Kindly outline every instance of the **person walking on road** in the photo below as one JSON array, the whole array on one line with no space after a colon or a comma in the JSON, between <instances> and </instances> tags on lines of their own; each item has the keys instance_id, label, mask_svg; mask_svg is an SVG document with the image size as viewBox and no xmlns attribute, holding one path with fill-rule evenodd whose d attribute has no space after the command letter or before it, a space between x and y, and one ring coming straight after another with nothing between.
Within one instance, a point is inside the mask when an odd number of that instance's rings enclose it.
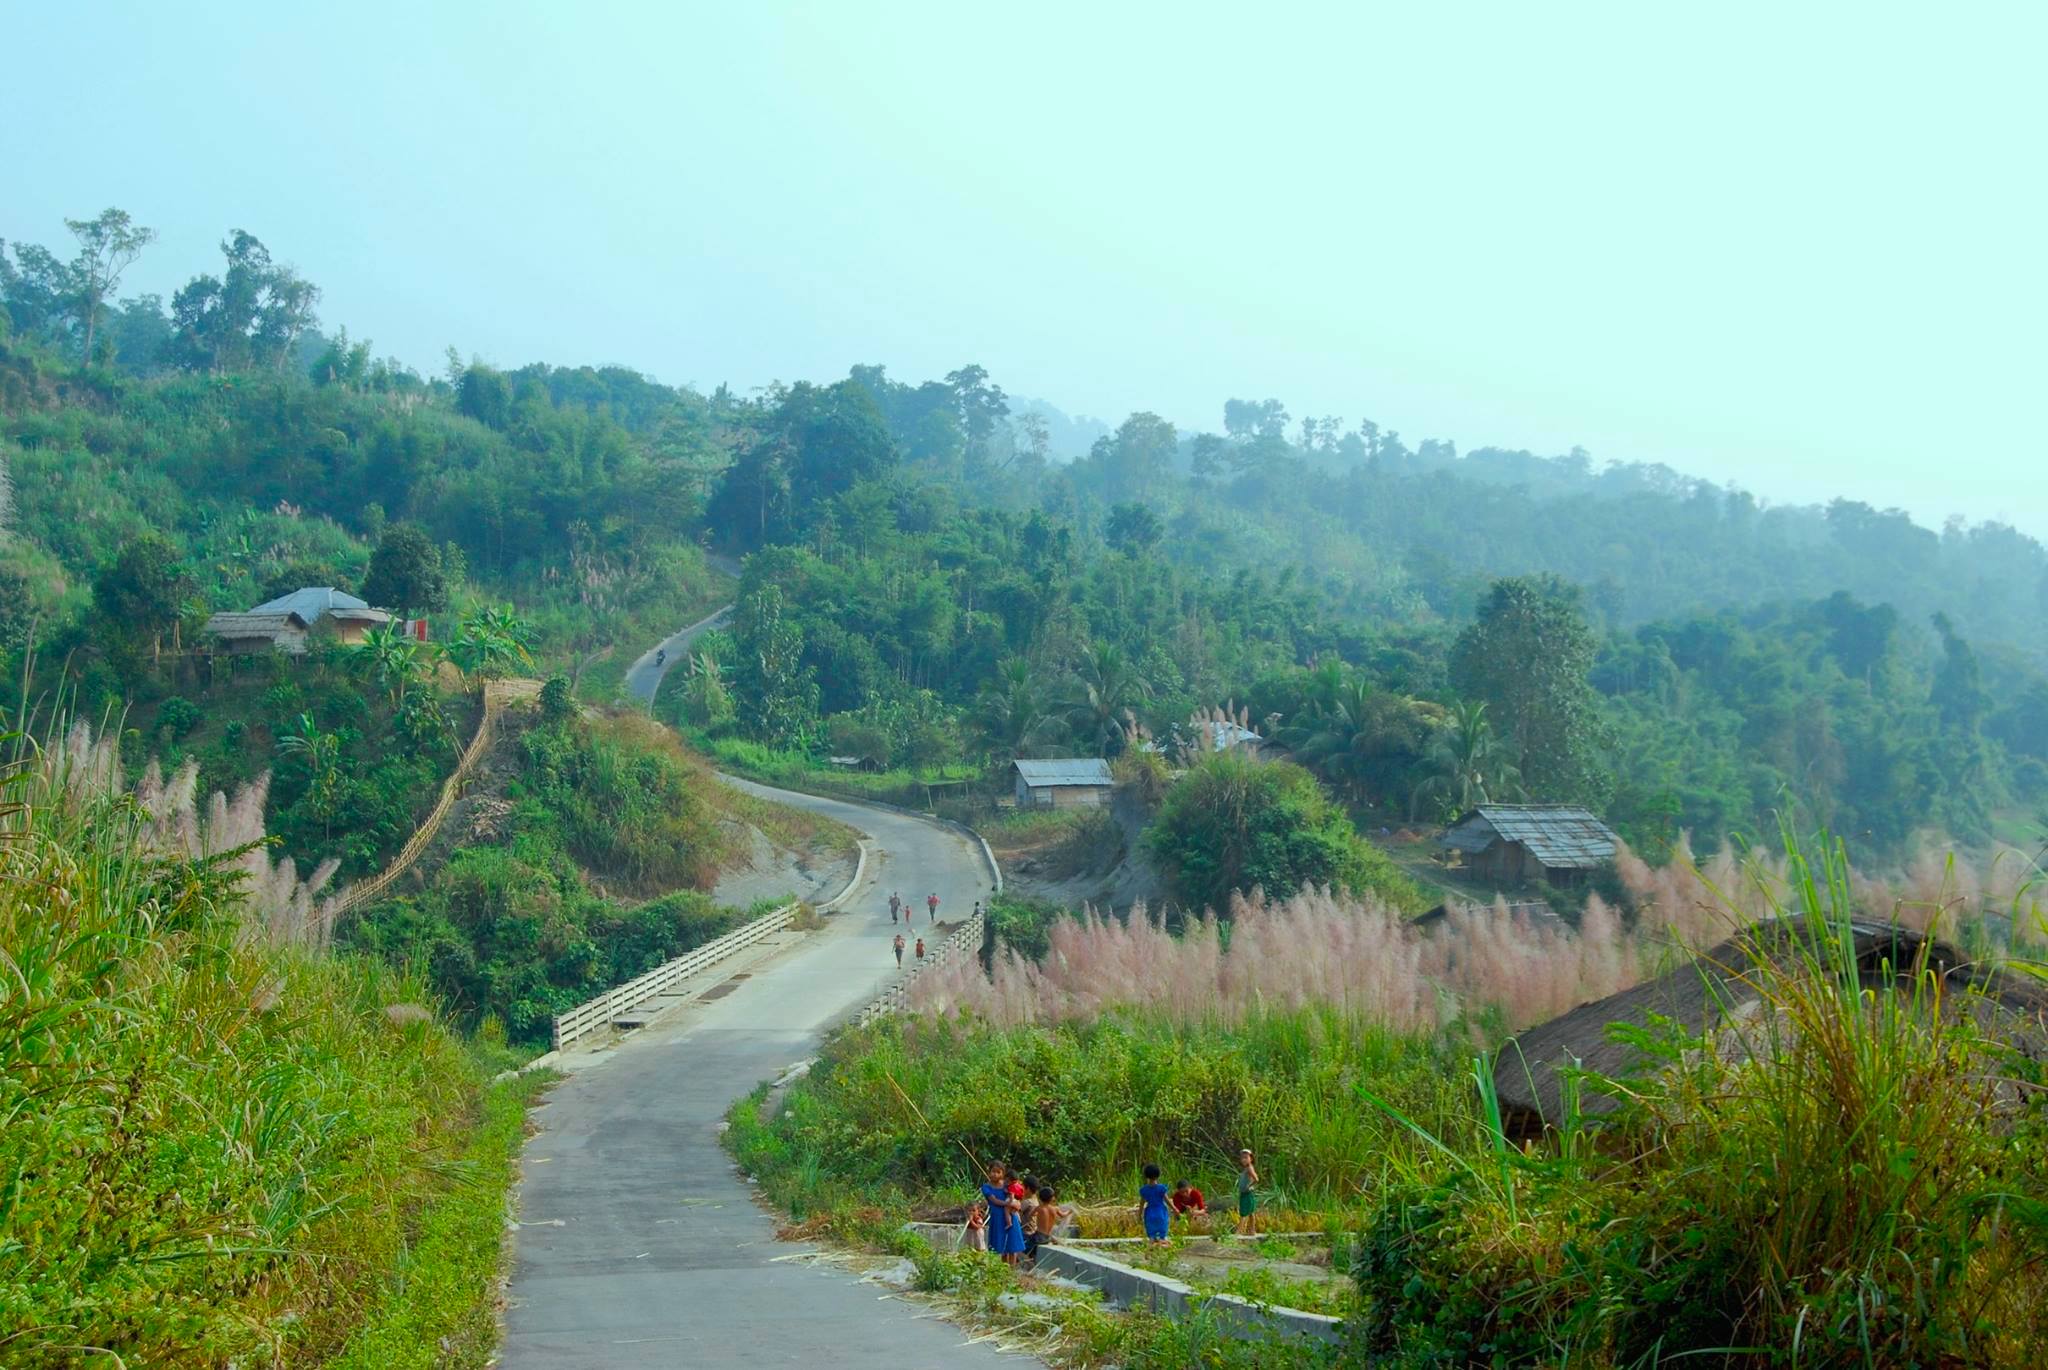
<instances>
[{"instance_id":1,"label":"person walking on road","mask_svg":"<svg viewBox=\"0 0 2048 1370\"><path fill-rule=\"evenodd\" d=\"M904 903L898 893L892 892L889 901L892 922L896 921Z\"/></svg>"},{"instance_id":2,"label":"person walking on road","mask_svg":"<svg viewBox=\"0 0 2048 1370\"><path fill-rule=\"evenodd\" d=\"M899 933L893 938L893 948L897 964L901 968L905 947L905 937Z\"/></svg>"},{"instance_id":3,"label":"person walking on road","mask_svg":"<svg viewBox=\"0 0 2048 1370\"><path fill-rule=\"evenodd\" d=\"M915 948L915 958L920 964L924 961L926 953L924 939L920 937L916 939Z\"/></svg>"},{"instance_id":4,"label":"person walking on road","mask_svg":"<svg viewBox=\"0 0 2048 1370\"><path fill-rule=\"evenodd\" d=\"M936 911L940 902L939 898L935 892L928 895L927 902L930 920L934 925L936 922Z\"/></svg>"}]
</instances>

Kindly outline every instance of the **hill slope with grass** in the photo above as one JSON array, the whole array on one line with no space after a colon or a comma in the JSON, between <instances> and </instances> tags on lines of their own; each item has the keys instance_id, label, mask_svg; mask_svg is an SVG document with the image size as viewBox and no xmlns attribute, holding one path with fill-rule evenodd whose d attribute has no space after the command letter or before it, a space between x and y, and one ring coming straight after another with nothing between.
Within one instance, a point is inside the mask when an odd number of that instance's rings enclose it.
<instances>
[{"instance_id":1,"label":"hill slope with grass","mask_svg":"<svg viewBox=\"0 0 2048 1370\"><path fill-rule=\"evenodd\" d=\"M17 740L0 786L0 938L9 971L0 1001L0 1173L10 1177L0 1209L0 1360L23 1369L69 1367L112 1356L129 1365L325 1364L392 1324L409 1328L401 1351L376 1365L482 1366L494 1341L489 1292L525 1086L485 1086L508 1056L487 1040L470 1046L435 1019L427 986L366 959L324 956L308 943L303 891L242 845L232 817L195 814L188 794L125 791L107 747L76 730L38 751ZM429 1299L399 1276L426 1252L465 1275Z\"/></svg>"}]
</instances>

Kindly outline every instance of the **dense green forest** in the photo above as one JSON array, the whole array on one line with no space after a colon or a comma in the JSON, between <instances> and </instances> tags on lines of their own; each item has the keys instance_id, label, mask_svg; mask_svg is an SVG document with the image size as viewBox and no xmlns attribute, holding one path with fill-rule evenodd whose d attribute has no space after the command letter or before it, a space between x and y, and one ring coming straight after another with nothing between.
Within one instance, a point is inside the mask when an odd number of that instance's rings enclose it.
<instances>
[{"instance_id":1,"label":"dense green forest","mask_svg":"<svg viewBox=\"0 0 2048 1370\"><path fill-rule=\"evenodd\" d=\"M304 803L307 751L278 751L299 716L339 742L351 782L416 803L430 771L383 775L401 719L369 686L295 710L290 679L265 683L256 757L233 754L197 636L207 614L305 584L410 594L406 609L473 623L494 604L515 604L531 659L605 698L626 658L715 601L704 546L746 557L735 624L672 676L659 708L707 743L740 736L794 754L958 774L1014 756L1190 745L1194 720L1227 708L1305 763L1369 828L1437 818L1481 796L1592 801L1639 845L1774 831L1776 810L1893 854L1926 829L1974 842L2027 834L2048 794L2048 552L2000 524L1931 530L1845 499L1823 509L1776 506L1659 468L1404 440L1372 423L1290 417L1279 401L1228 400L1219 432L1185 433L1153 414L1135 413L1076 460L1056 461L1045 404L1016 405L980 366L912 385L862 365L841 381L697 394L618 367L500 369L450 352L446 373L428 378L317 322L318 291L239 230L222 242L223 263L173 296L116 299L120 267L150 243L113 211L76 226L76 257L21 243L0 254L0 452L14 485L0 621L12 677L33 650L43 686L62 672L86 708L131 707L131 756L195 746L219 779L237 779L277 752L279 814ZM413 720L421 760L447 747L448 723Z\"/></svg>"}]
</instances>

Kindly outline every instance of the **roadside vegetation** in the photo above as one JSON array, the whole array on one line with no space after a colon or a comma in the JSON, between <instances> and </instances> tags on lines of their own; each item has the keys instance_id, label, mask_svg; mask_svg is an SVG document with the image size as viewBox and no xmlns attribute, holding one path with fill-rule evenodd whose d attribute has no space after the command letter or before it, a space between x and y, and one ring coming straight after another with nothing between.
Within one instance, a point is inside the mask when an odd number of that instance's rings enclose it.
<instances>
[{"instance_id":1,"label":"roadside vegetation","mask_svg":"<svg viewBox=\"0 0 2048 1370\"><path fill-rule=\"evenodd\" d=\"M195 812L190 789L152 785L132 794L121 782L111 747L74 728L39 749L14 736L0 789L0 940L8 967L0 992L0 1356L9 1366L319 1364L339 1352L397 1292L393 1279L421 1240L468 1263L494 1262L509 1174L502 1139L517 1132L518 1103L486 1098L482 1080L509 1057L486 1042L469 1047L437 1021L426 986L368 959L320 955L324 923L297 873L247 844L250 805ZM449 1286L440 1318L475 1325L489 1315L488 1282ZM452 1194L491 1225L435 1237ZM491 1113L497 1152L475 1141L482 1112Z\"/></svg>"},{"instance_id":2,"label":"roadside vegetation","mask_svg":"<svg viewBox=\"0 0 2048 1370\"><path fill-rule=\"evenodd\" d=\"M2036 1364L2048 1350L2048 1139L2032 1097L2044 1080L2023 1028L2018 1040L1911 966L1899 991L1866 990L1845 934L1869 895L1836 851L1809 860L1796 849L1781 862L1740 866L1725 898L1694 873L1644 870L1638 887L1703 891L1718 911L1695 915L1694 936L1768 915L1802 915L1811 933L1754 975L1765 1006L1736 1051L1723 1029L1695 1039L1671 1023L1651 1029L1656 1068L1626 1081L1587 1076L1570 1088L1619 1096L1623 1108L1595 1128L1569 1116L1533 1146L1507 1140L1487 1054L1510 1026L1544 1016L1541 993L1449 993L1450 1019L1402 1017L1399 1001L1333 988L1315 937L1273 939L1260 910L1240 908L1227 952L1188 934L1176 968L1166 932L1060 922L1028 995L993 986L839 1037L766 1120L734 1112L734 1152L796 1216L831 1214L854 1192L888 1218L957 1212L975 1191L970 1152L1046 1177L1106 1233L1130 1210L1141 1165L1153 1161L1227 1202L1239 1145L1257 1152L1270 1225L1328 1234L1356 1283L1344 1306L1352 1358L1393 1365L1462 1363L1640 1365L1688 1351L1828 1364ZM1289 958L1260 988L1241 988L1226 963L1246 935ZM1343 918L1400 964L1399 929L1354 907ZM2006 964L2024 974L2043 930L2032 926ZM2009 917L2039 921L2025 890ZM1298 1006L1277 991L1278 975L1296 978ZM1606 991L1581 983L1563 1006ZM1208 982L1182 978L1195 963L1212 967ZM1069 977L1077 960L1093 966L1086 984ZM1945 916L1984 917L1966 904Z\"/></svg>"}]
</instances>

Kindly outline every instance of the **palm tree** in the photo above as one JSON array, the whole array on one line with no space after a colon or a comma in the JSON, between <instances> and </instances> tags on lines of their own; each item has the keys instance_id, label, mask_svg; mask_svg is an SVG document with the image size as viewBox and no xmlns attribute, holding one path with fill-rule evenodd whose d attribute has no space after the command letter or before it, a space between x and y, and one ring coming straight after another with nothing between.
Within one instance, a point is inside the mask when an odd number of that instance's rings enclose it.
<instances>
[{"instance_id":1,"label":"palm tree","mask_svg":"<svg viewBox=\"0 0 2048 1370\"><path fill-rule=\"evenodd\" d=\"M1366 777L1365 768L1374 753L1377 734L1373 724L1373 689L1362 675L1333 682L1317 681L1327 685L1319 714L1297 731L1307 733L1295 746L1299 759L1356 802L1365 799Z\"/></svg>"},{"instance_id":2,"label":"palm tree","mask_svg":"<svg viewBox=\"0 0 2048 1370\"><path fill-rule=\"evenodd\" d=\"M682 704L683 717L695 727L712 728L734 717L732 697L718 660L709 651L693 654L689 660Z\"/></svg>"},{"instance_id":3,"label":"palm tree","mask_svg":"<svg viewBox=\"0 0 2048 1370\"><path fill-rule=\"evenodd\" d=\"M523 664L530 668L533 663L527 647L532 632L508 605L475 610L462 620L454 637L442 646L442 655L473 682L505 674L512 665Z\"/></svg>"},{"instance_id":4,"label":"palm tree","mask_svg":"<svg viewBox=\"0 0 2048 1370\"><path fill-rule=\"evenodd\" d=\"M282 754L299 758L306 765L309 777L308 794L315 811L321 815L327 836L331 837L331 822L334 804L340 785L340 737L322 732L308 713L301 713L278 740L278 750Z\"/></svg>"},{"instance_id":5,"label":"palm tree","mask_svg":"<svg viewBox=\"0 0 2048 1370\"><path fill-rule=\"evenodd\" d=\"M1462 701L1454 707L1451 728L1439 736L1429 753L1433 773L1418 784L1411 803L1411 816L1426 799L1437 799L1440 807L1462 813L1479 804L1520 795L1522 782L1517 768L1508 757L1486 714L1487 705L1480 701Z\"/></svg>"},{"instance_id":6,"label":"palm tree","mask_svg":"<svg viewBox=\"0 0 2048 1370\"><path fill-rule=\"evenodd\" d=\"M1043 692L1034 666L1024 658L1010 658L1000 665L996 679L983 689L976 702L978 722L993 757L1000 761L1009 761L1025 755L1046 740L1059 721Z\"/></svg>"},{"instance_id":7,"label":"palm tree","mask_svg":"<svg viewBox=\"0 0 2048 1370\"><path fill-rule=\"evenodd\" d=\"M1153 694L1150 684L1114 643L1097 643L1086 650L1076 668L1071 684L1074 694L1062 709L1086 742L1104 754L1118 745L1124 735L1122 721Z\"/></svg>"},{"instance_id":8,"label":"palm tree","mask_svg":"<svg viewBox=\"0 0 2048 1370\"><path fill-rule=\"evenodd\" d=\"M425 666L419 645L388 624L368 629L363 638L356 660L372 678L389 693L394 707L402 709L410 689L424 678Z\"/></svg>"}]
</instances>

